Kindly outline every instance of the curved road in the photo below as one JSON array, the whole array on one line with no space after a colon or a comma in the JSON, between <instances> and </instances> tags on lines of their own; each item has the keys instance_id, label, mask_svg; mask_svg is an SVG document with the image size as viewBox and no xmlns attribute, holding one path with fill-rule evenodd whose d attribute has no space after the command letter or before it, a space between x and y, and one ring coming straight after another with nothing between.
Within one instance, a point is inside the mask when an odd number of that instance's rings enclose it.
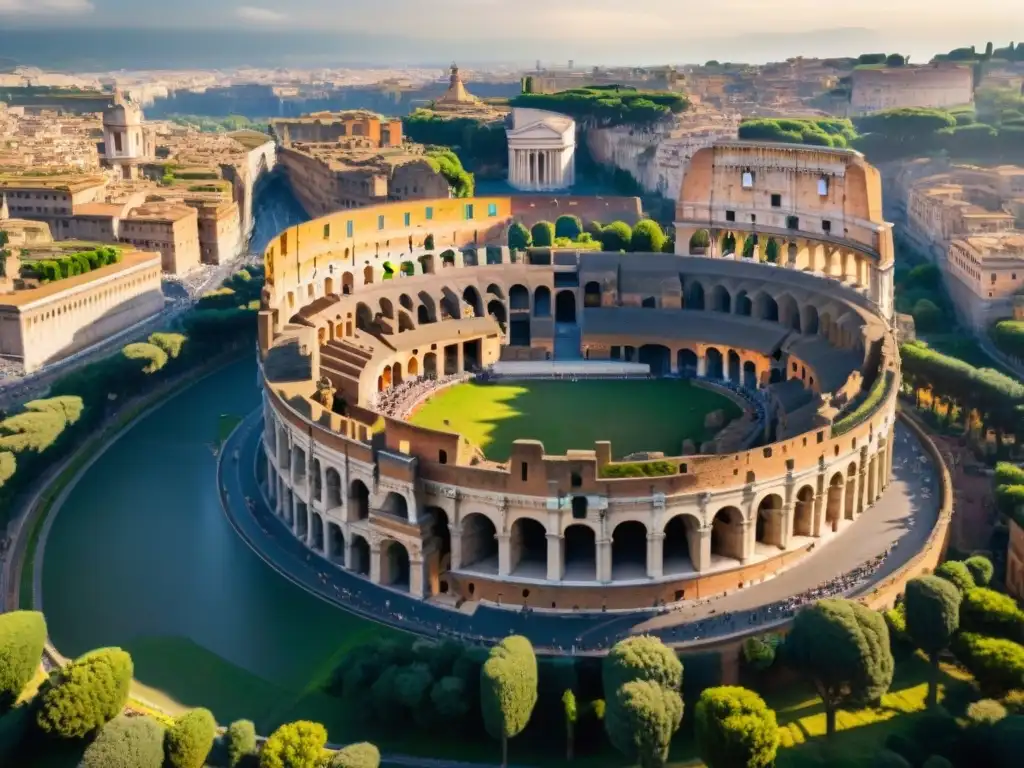
<instances>
[{"instance_id":1,"label":"curved road","mask_svg":"<svg viewBox=\"0 0 1024 768\"><path fill-rule=\"evenodd\" d=\"M568 613L528 612L482 604L470 613L420 601L402 592L369 584L364 577L341 569L307 549L265 505L254 472L262 424L259 410L246 418L225 444L220 471L223 504L233 526L259 556L294 582L323 599L372 620L417 633L454 635L465 641L494 642L512 633L527 635L538 648L556 652L602 651L624 636L638 632L651 632L669 643L679 644L727 636L757 626L769 627L788 616L789 606L779 604L850 572L862 564L889 551L881 566L861 579L831 588L830 593L858 594L887 577L919 552L938 519L939 495L937 474L915 437L901 425L897 427L893 481L876 504L855 521L856 531L825 539L797 565L774 578L741 591L711 600L685 603L667 612L640 611L631 613ZM245 505L246 496L254 501L253 513Z\"/></svg>"}]
</instances>

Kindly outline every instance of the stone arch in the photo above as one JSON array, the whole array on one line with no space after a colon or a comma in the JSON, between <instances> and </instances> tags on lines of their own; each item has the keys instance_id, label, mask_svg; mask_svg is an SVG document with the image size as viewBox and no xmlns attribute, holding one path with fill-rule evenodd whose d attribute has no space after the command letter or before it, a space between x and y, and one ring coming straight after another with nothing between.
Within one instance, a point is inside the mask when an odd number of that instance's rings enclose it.
<instances>
[{"instance_id":1,"label":"stone arch","mask_svg":"<svg viewBox=\"0 0 1024 768\"><path fill-rule=\"evenodd\" d=\"M379 301L380 313L385 319L395 319L395 311L393 303L388 297L381 297Z\"/></svg>"},{"instance_id":2,"label":"stone arch","mask_svg":"<svg viewBox=\"0 0 1024 768\"><path fill-rule=\"evenodd\" d=\"M418 360L414 357L410 357L407 363L406 369L409 376L411 377L415 377L419 376L419 364Z\"/></svg>"},{"instance_id":3,"label":"stone arch","mask_svg":"<svg viewBox=\"0 0 1024 768\"><path fill-rule=\"evenodd\" d=\"M487 305L487 314L495 318L503 330L505 329L508 321L507 312L504 304L501 300L493 299Z\"/></svg>"},{"instance_id":4,"label":"stone arch","mask_svg":"<svg viewBox=\"0 0 1024 768\"><path fill-rule=\"evenodd\" d=\"M493 522L486 516L481 513L470 513L462 518L461 525L461 564L463 568L474 567L497 571L498 548L497 531Z\"/></svg>"},{"instance_id":5,"label":"stone arch","mask_svg":"<svg viewBox=\"0 0 1024 768\"><path fill-rule=\"evenodd\" d=\"M325 536L323 520L319 513L313 512L310 514L311 528L309 540L310 546L313 550L321 553L325 552Z\"/></svg>"},{"instance_id":6,"label":"stone arch","mask_svg":"<svg viewBox=\"0 0 1024 768\"><path fill-rule=\"evenodd\" d=\"M352 561L347 564L348 568L354 572L365 576L369 576L371 569L371 554L370 547L366 539L361 534L352 534Z\"/></svg>"},{"instance_id":7,"label":"stone arch","mask_svg":"<svg viewBox=\"0 0 1024 768\"><path fill-rule=\"evenodd\" d=\"M742 512L736 506L728 506L719 510L715 515L712 522L711 541L711 556L716 556L742 560L745 529Z\"/></svg>"},{"instance_id":8,"label":"stone arch","mask_svg":"<svg viewBox=\"0 0 1024 768\"><path fill-rule=\"evenodd\" d=\"M743 362L741 385L749 389L757 389L759 384L757 375L756 364L752 361L748 360Z\"/></svg>"},{"instance_id":9,"label":"stone arch","mask_svg":"<svg viewBox=\"0 0 1024 768\"><path fill-rule=\"evenodd\" d=\"M846 495L844 507L844 515L845 519L852 520L860 511L856 492L857 490L857 472L858 470L856 462L851 462L848 466L846 484Z\"/></svg>"},{"instance_id":10,"label":"stone arch","mask_svg":"<svg viewBox=\"0 0 1024 768\"><path fill-rule=\"evenodd\" d=\"M445 510L440 507L430 506L424 508L423 513L430 522L430 534L435 544L435 551L437 559L437 573L441 574L451 569L451 533L448 516Z\"/></svg>"},{"instance_id":11,"label":"stone arch","mask_svg":"<svg viewBox=\"0 0 1024 768\"><path fill-rule=\"evenodd\" d=\"M354 277L352 273L346 271L342 276L342 295L351 295L354 288Z\"/></svg>"},{"instance_id":12,"label":"stone arch","mask_svg":"<svg viewBox=\"0 0 1024 768\"><path fill-rule=\"evenodd\" d=\"M349 522L368 519L369 515L369 503L370 493L366 484L361 480L357 478L350 483L349 502Z\"/></svg>"},{"instance_id":13,"label":"stone arch","mask_svg":"<svg viewBox=\"0 0 1024 768\"><path fill-rule=\"evenodd\" d=\"M724 378L724 360L721 351L715 347L708 347L705 352L705 358L706 362L705 369L705 374L707 378L716 379L720 379Z\"/></svg>"},{"instance_id":14,"label":"stone arch","mask_svg":"<svg viewBox=\"0 0 1024 768\"><path fill-rule=\"evenodd\" d=\"M688 250L690 255L702 255L706 254L711 242L710 232L706 229L699 229L692 234L688 243Z\"/></svg>"},{"instance_id":15,"label":"stone arch","mask_svg":"<svg viewBox=\"0 0 1024 768\"><path fill-rule=\"evenodd\" d=\"M381 511L387 514L400 519L408 521L410 518L408 502L405 496L393 491L388 493L381 507Z\"/></svg>"},{"instance_id":16,"label":"stone arch","mask_svg":"<svg viewBox=\"0 0 1024 768\"><path fill-rule=\"evenodd\" d=\"M399 305L406 310L410 312L414 311L414 302L412 298L409 294L404 293L399 296Z\"/></svg>"},{"instance_id":17,"label":"stone arch","mask_svg":"<svg viewBox=\"0 0 1024 768\"><path fill-rule=\"evenodd\" d=\"M826 519L833 531L838 530L839 521L842 517L842 509L845 498L844 477L842 471L838 471L833 474L829 481L827 502L826 509Z\"/></svg>"},{"instance_id":18,"label":"stone arch","mask_svg":"<svg viewBox=\"0 0 1024 768\"><path fill-rule=\"evenodd\" d=\"M322 500L323 496L321 465L319 459L314 458L312 462L312 496L314 500L318 501Z\"/></svg>"},{"instance_id":19,"label":"stone arch","mask_svg":"<svg viewBox=\"0 0 1024 768\"><path fill-rule=\"evenodd\" d=\"M781 495L771 492L760 501L757 509L755 537L756 543L783 548L784 533L783 500Z\"/></svg>"},{"instance_id":20,"label":"stone arch","mask_svg":"<svg viewBox=\"0 0 1024 768\"><path fill-rule=\"evenodd\" d=\"M467 305L472 308L474 317L484 317L484 306L483 301L478 291L475 286L469 285L463 291L462 296Z\"/></svg>"},{"instance_id":21,"label":"stone arch","mask_svg":"<svg viewBox=\"0 0 1024 768\"><path fill-rule=\"evenodd\" d=\"M729 292L723 285L717 285L712 290L710 300L710 305L709 309L713 311L727 313L731 312L732 300Z\"/></svg>"},{"instance_id":22,"label":"stone arch","mask_svg":"<svg viewBox=\"0 0 1024 768\"><path fill-rule=\"evenodd\" d=\"M728 379L732 382L739 383L742 373L741 362L739 354L735 349L729 349L726 357L727 363Z\"/></svg>"},{"instance_id":23,"label":"stone arch","mask_svg":"<svg viewBox=\"0 0 1024 768\"><path fill-rule=\"evenodd\" d=\"M812 486L806 484L798 492L794 508L792 536L813 536L813 527L815 492Z\"/></svg>"},{"instance_id":24,"label":"stone arch","mask_svg":"<svg viewBox=\"0 0 1024 768\"><path fill-rule=\"evenodd\" d=\"M557 293L556 298L555 316L556 322L575 324L577 319L576 294L570 290L562 290Z\"/></svg>"},{"instance_id":25,"label":"stone arch","mask_svg":"<svg viewBox=\"0 0 1024 768\"><path fill-rule=\"evenodd\" d=\"M694 572L699 546L699 537L698 530L700 526L699 520L691 514L683 513L675 516L666 522L664 529L664 538L662 543L663 573L669 575L685 574Z\"/></svg>"},{"instance_id":26,"label":"stone arch","mask_svg":"<svg viewBox=\"0 0 1024 768\"><path fill-rule=\"evenodd\" d=\"M403 370L400 362L396 362L391 367L391 382L392 386L396 386L402 383L403 379Z\"/></svg>"},{"instance_id":27,"label":"stone arch","mask_svg":"<svg viewBox=\"0 0 1024 768\"><path fill-rule=\"evenodd\" d=\"M736 295L734 303L734 311L737 315L750 317L753 313L753 306L750 298L745 290L741 290Z\"/></svg>"},{"instance_id":28,"label":"stone arch","mask_svg":"<svg viewBox=\"0 0 1024 768\"><path fill-rule=\"evenodd\" d=\"M415 325L407 312L401 309L398 313L398 329L400 333L415 330Z\"/></svg>"},{"instance_id":29,"label":"stone arch","mask_svg":"<svg viewBox=\"0 0 1024 768\"><path fill-rule=\"evenodd\" d=\"M329 522L327 526L327 543L326 554L331 561L344 567L346 563L344 534L340 525L334 522Z\"/></svg>"},{"instance_id":30,"label":"stone arch","mask_svg":"<svg viewBox=\"0 0 1024 768\"><path fill-rule=\"evenodd\" d=\"M529 311L531 303L529 290L524 286L520 284L514 284L509 291L509 308L513 311L519 310L524 311Z\"/></svg>"},{"instance_id":31,"label":"stone arch","mask_svg":"<svg viewBox=\"0 0 1024 768\"><path fill-rule=\"evenodd\" d=\"M328 467L326 473L326 490L325 509L331 509L343 506L340 472L333 467Z\"/></svg>"},{"instance_id":32,"label":"stone arch","mask_svg":"<svg viewBox=\"0 0 1024 768\"><path fill-rule=\"evenodd\" d=\"M437 356L435 352L428 352L424 354L423 367L423 376L430 378L437 378Z\"/></svg>"},{"instance_id":33,"label":"stone arch","mask_svg":"<svg viewBox=\"0 0 1024 768\"><path fill-rule=\"evenodd\" d=\"M437 307L434 297L424 290L418 293L420 304L417 310L417 319L419 324L432 323L437 321Z\"/></svg>"},{"instance_id":34,"label":"stone arch","mask_svg":"<svg viewBox=\"0 0 1024 768\"><path fill-rule=\"evenodd\" d=\"M374 316L372 311L366 303L362 302L358 302L356 306L356 328L366 332L371 332L374 325Z\"/></svg>"},{"instance_id":35,"label":"stone arch","mask_svg":"<svg viewBox=\"0 0 1024 768\"><path fill-rule=\"evenodd\" d=\"M757 319L769 322L778 322L779 316L779 310L778 305L774 298L766 292L761 292L754 298L753 316Z\"/></svg>"},{"instance_id":36,"label":"stone arch","mask_svg":"<svg viewBox=\"0 0 1024 768\"><path fill-rule=\"evenodd\" d=\"M616 525L612 533L611 558L612 580L634 579L642 579L647 577L648 533L646 526L642 522L634 520L627 520Z\"/></svg>"},{"instance_id":37,"label":"stone arch","mask_svg":"<svg viewBox=\"0 0 1024 768\"><path fill-rule=\"evenodd\" d=\"M819 325L819 321L817 308L812 304L805 304L801 310L801 331L805 334L814 334L818 333Z\"/></svg>"},{"instance_id":38,"label":"stone arch","mask_svg":"<svg viewBox=\"0 0 1024 768\"><path fill-rule=\"evenodd\" d=\"M510 531L510 570L512 574L533 578L545 579L547 575L547 536L545 527L541 522L527 517L520 517L513 522Z\"/></svg>"},{"instance_id":39,"label":"stone arch","mask_svg":"<svg viewBox=\"0 0 1024 768\"><path fill-rule=\"evenodd\" d=\"M667 346L657 344L647 344L641 346L638 351L638 362L649 365L651 374L657 376L663 376L668 375L671 371L671 353Z\"/></svg>"},{"instance_id":40,"label":"stone arch","mask_svg":"<svg viewBox=\"0 0 1024 768\"><path fill-rule=\"evenodd\" d=\"M487 286L486 293L493 295L502 300L506 299L505 298L505 294L503 288L499 285L495 283L492 283Z\"/></svg>"},{"instance_id":41,"label":"stone arch","mask_svg":"<svg viewBox=\"0 0 1024 768\"><path fill-rule=\"evenodd\" d=\"M380 584L398 589L408 591L410 584L411 567L409 553L404 544L394 539L386 539L381 543L380 558Z\"/></svg>"},{"instance_id":42,"label":"stone arch","mask_svg":"<svg viewBox=\"0 0 1024 768\"><path fill-rule=\"evenodd\" d=\"M702 284L698 280L693 280L688 286L685 304L685 309L700 310L705 310L705 292Z\"/></svg>"},{"instance_id":43,"label":"stone arch","mask_svg":"<svg viewBox=\"0 0 1024 768\"><path fill-rule=\"evenodd\" d=\"M572 581L592 581L597 579L597 551L595 531L588 525L577 523L568 525L564 532L564 579Z\"/></svg>"},{"instance_id":44,"label":"stone arch","mask_svg":"<svg viewBox=\"0 0 1024 768\"><path fill-rule=\"evenodd\" d=\"M724 236L721 242L722 246L722 255L730 255L735 254L736 248L736 235L730 232Z\"/></svg>"},{"instance_id":45,"label":"stone arch","mask_svg":"<svg viewBox=\"0 0 1024 768\"><path fill-rule=\"evenodd\" d=\"M682 348L677 351L677 369L681 374L696 375L698 368L698 358L696 352L687 348Z\"/></svg>"},{"instance_id":46,"label":"stone arch","mask_svg":"<svg viewBox=\"0 0 1024 768\"><path fill-rule=\"evenodd\" d=\"M600 283L596 281L588 281L584 287L584 307L600 307L602 303L602 292Z\"/></svg>"},{"instance_id":47,"label":"stone arch","mask_svg":"<svg viewBox=\"0 0 1024 768\"><path fill-rule=\"evenodd\" d=\"M363 271L363 281L364 285L368 285L373 284L374 280L374 271L372 266L367 265Z\"/></svg>"},{"instance_id":48,"label":"stone arch","mask_svg":"<svg viewBox=\"0 0 1024 768\"><path fill-rule=\"evenodd\" d=\"M782 325L795 331L801 332L801 318L799 308L796 301L790 294L786 293L778 299L777 303L778 317L778 322Z\"/></svg>"},{"instance_id":49,"label":"stone arch","mask_svg":"<svg viewBox=\"0 0 1024 768\"><path fill-rule=\"evenodd\" d=\"M450 289L445 288L442 293L440 304L441 315L442 319L461 319L461 312L459 299Z\"/></svg>"},{"instance_id":50,"label":"stone arch","mask_svg":"<svg viewBox=\"0 0 1024 768\"><path fill-rule=\"evenodd\" d=\"M534 317L551 317L551 290L545 286L539 286L534 293Z\"/></svg>"},{"instance_id":51,"label":"stone arch","mask_svg":"<svg viewBox=\"0 0 1024 768\"><path fill-rule=\"evenodd\" d=\"M324 284L324 292L327 296L335 294L335 282L333 277L326 277Z\"/></svg>"}]
</instances>

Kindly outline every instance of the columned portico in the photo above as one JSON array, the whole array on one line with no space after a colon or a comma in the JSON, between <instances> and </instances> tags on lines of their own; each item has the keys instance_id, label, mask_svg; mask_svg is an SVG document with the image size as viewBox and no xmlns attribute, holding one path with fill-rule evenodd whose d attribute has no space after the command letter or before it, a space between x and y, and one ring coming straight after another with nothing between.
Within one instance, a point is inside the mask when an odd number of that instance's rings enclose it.
<instances>
[{"instance_id":1,"label":"columned portico","mask_svg":"<svg viewBox=\"0 0 1024 768\"><path fill-rule=\"evenodd\" d=\"M550 190L570 187L574 182L575 123L571 118L557 113L530 109L514 109L513 114L513 126L507 130L508 145L509 183L514 187L525 190Z\"/></svg>"}]
</instances>

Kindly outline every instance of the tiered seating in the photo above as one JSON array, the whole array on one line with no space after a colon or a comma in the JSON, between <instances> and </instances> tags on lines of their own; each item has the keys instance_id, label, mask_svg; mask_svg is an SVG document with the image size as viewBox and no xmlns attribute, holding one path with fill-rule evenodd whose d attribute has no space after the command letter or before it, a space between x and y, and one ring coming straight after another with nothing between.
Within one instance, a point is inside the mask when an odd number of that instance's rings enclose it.
<instances>
[{"instance_id":1,"label":"tiered seating","mask_svg":"<svg viewBox=\"0 0 1024 768\"><path fill-rule=\"evenodd\" d=\"M377 339L367 334L358 333L351 339L333 340L320 348L321 369L329 377L336 388L350 397L358 397L360 376L373 355Z\"/></svg>"}]
</instances>

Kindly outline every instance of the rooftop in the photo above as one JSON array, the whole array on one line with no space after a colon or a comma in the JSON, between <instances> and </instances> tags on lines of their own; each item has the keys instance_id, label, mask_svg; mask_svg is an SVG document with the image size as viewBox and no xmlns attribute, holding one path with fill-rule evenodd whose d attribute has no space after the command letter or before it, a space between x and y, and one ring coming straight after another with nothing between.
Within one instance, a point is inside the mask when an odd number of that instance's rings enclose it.
<instances>
[{"instance_id":1,"label":"rooftop","mask_svg":"<svg viewBox=\"0 0 1024 768\"><path fill-rule=\"evenodd\" d=\"M967 244L983 255L993 255L1014 256L1024 259L1024 231L1016 230L1011 230L1005 232L981 235L974 235L964 238Z\"/></svg>"},{"instance_id":2,"label":"rooftop","mask_svg":"<svg viewBox=\"0 0 1024 768\"><path fill-rule=\"evenodd\" d=\"M0 188L7 189L49 189L73 192L81 191L99 186L103 186L107 183L105 177L96 175L77 176L61 175L48 176L16 175L0 175Z\"/></svg>"},{"instance_id":3,"label":"rooftop","mask_svg":"<svg viewBox=\"0 0 1024 768\"><path fill-rule=\"evenodd\" d=\"M182 205L155 203L150 203L131 210L128 219L133 220L168 221L174 222L197 216L196 210L188 206Z\"/></svg>"},{"instance_id":4,"label":"rooftop","mask_svg":"<svg viewBox=\"0 0 1024 768\"><path fill-rule=\"evenodd\" d=\"M120 262L91 271L87 273L44 284L34 288L18 290L13 293L0 296L0 310L12 307L22 311L35 302L55 296L64 292L82 288L91 283L112 277L129 270L142 266L154 266L159 268L161 264L161 255L157 253L125 250Z\"/></svg>"}]
</instances>

